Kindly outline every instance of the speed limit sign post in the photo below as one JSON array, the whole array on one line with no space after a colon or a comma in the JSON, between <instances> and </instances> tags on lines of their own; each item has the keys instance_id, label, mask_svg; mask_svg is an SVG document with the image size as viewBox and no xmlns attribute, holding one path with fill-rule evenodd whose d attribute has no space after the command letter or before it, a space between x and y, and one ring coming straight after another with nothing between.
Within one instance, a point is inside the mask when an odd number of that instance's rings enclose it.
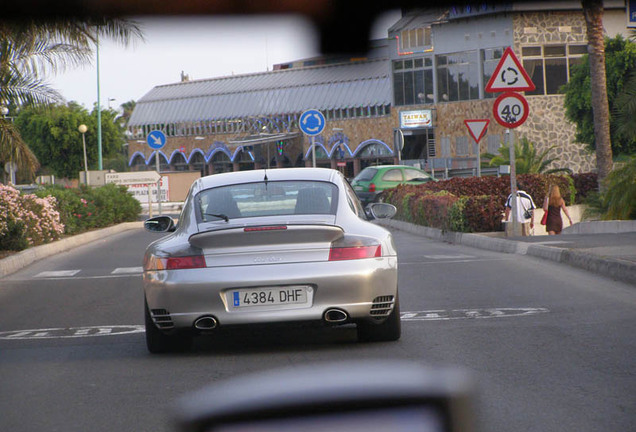
<instances>
[{"instance_id":1,"label":"speed limit sign post","mask_svg":"<svg viewBox=\"0 0 636 432\"><path fill-rule=\"evenodd\" d=\"M497 122L501 125L508 128L516 128L525 122L529 113L529 107L525 98L518 93L512 92L506 92L499 96L495 101L493 108L493 114Z\"/></svg>"},{"instance_id":2,"label":"speed limit sign post","mask_svg":"<svg viewBox=\"0 0 636 432\"><path fill-rule=\"evenodd\" d=\"M516 198L517 192L514 139L514 129L525 122L529 113L529 107L525 97L516 92L523 91L535 91L535 85L509 46L504 52L484 91L493 93L503 92L495 101L493 107L493 114L497 122L508 130L509 138L510 168L511 194ZM520 234L520 225L517 214L517 199L511 200L512 208L512 230L506 233L515 236Z\"/></svg>"}]
</instances>

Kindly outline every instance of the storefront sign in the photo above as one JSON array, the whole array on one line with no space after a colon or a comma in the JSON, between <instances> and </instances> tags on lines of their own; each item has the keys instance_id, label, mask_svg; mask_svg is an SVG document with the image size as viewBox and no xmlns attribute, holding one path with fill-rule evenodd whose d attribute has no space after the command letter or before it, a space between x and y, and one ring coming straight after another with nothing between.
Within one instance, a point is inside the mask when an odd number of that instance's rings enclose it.
<instances>
[{"instance_id":1,"label":"storefront sign","mask_svg":"<svg viewBox=\"0 0 636 432\"><path fill-rule=\"evenodd\" d=\"M400 112L400 128L432 128L432 117L431 110L416 110L414 111L404 111Z\"/></svg>"},{"instance_id":2,"label":"storefront sign","mask_svg":"<svg viewBox=\"0 0 636 432\"><path fill-rule=\"evenodd\" d=\"M636 0L628 0L626 5L627 9L627 27L632 28L636 28Z\"/></svg>"},{"instance_id":3,"label":"storefront sign","mask_svg":"<svg viewBox=\"0 0 636 432\"><path fill-rule=\"evenodd\" d=\"M155 184L150 184L151 188L148 184L138 183L140 184L131 184L127 186L128 191L135 198L142 203L148 203L148 195L150 192L151 202L157 203L157 188ZM164 203L170 201L169 186L169 176L162 176L160 184L161 195L161 199Z\"/></svg>"}]
</instances>

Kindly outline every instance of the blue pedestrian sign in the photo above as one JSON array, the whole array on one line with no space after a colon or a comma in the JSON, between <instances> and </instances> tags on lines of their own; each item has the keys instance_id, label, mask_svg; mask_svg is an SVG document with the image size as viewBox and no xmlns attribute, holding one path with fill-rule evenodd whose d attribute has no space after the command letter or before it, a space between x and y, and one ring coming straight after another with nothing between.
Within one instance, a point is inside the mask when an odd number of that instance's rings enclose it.
<instances>
[{"instance_id":1,"label":"blue pedestrian sign","mask_svg":"<svg viewBox=\"0 0 636 432\"><path fill-rule=\"evenodd\" d=\"M324 115L320 111L316 109L311 109L302 113L299 119L299 126L301 130L305 135L312 136L318 135L323 132L326 122Z\"/></svg>"},{"instance_id":2,"label":"blue pedestrian sign","mask_svg":"<svg viewBox=\"0 0 636 432\"><path fill-rule=\"evenodd\" d=\"M162 131L158 130L153 130L148 134L147 139L148 144L151 149L158 150L164 147L166 143L166 135Z\"/></svg>"}]
</instances>

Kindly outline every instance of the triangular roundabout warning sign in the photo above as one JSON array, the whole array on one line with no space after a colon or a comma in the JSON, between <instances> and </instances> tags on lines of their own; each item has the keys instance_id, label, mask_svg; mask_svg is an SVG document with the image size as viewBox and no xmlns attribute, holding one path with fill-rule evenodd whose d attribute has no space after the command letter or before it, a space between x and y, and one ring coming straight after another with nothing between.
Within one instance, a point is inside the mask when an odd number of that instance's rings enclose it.
<instances>
[{"instance_id":1,"label":"triangular roundabout warning sign","mask_svg":"<svg viewBox=\"0 0 636 432\"><path fill-rule=\"evenodd\" d=\"M463 120L468 129L471 136L472 136L477 144L483 136L484 136L488 126L490 120L486 119L475 119L471 120Z\"/></svg>"},{"instance_id":2,"label":"triangular roundabout warning sign","mask_svg":"<svg viewBox=\"0 0 636 432\"><path fill-rule=\"evenodd\" d=\"M495 69L488 83L484 90L491 93L512 91L530 91L535 90L535 86L531 79L519 61L510 47L507 47L501 59Z\"/></svg>"}]
</instances>

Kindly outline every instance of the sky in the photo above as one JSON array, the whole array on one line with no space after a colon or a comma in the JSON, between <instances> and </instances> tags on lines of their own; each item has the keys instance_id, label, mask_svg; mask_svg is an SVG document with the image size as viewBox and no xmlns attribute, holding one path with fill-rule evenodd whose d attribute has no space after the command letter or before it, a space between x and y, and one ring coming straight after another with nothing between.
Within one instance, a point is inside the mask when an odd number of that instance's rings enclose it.
<instances>
[{"instance_id":1,"label":"sky","mask_svg":"<svg viewBox=\"0 0 636 432\"><path fill-rule=\"evenodd\" d=\"M102 107L118 109L121 104L131 100L138 100L157 85L179 82L183 71L191 80L211 78L272 70L273 65L319 55L318 35L309 21L301 16L281 16L277 17L244 18L209 18L197 17L178 20L174 18L132 18L141 24L145 41L138 41L126 47L107 40L101 40L99 52L100 96ZM66 100L78 102L90 110L97 101L97 71L94 60L93 64L67 71L49 79L51 86L59 91ZM399 19L400 11L391 11L378 18L372 32L372 38L387 38L387 29Z\"/></svg>"}]
</instances>

